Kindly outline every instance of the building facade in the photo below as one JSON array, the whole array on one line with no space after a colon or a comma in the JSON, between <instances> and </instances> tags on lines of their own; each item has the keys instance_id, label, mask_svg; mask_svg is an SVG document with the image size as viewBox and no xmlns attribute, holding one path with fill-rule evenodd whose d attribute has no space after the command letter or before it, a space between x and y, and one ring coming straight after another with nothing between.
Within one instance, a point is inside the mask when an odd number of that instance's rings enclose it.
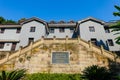
<instances>
[{"instance_id":1,"label":"building facade","mask_svg":"<svg viewBox=\"0 0 120 80\"><path fill-rule=\"evenodd\" d=\"M78 36L82 39L87 41L91 41L94 44L98 46L104 45L103 46L106 50L118 52L120 51L120 45L116 44L114 39L118 36L117 35L113 35L114 33L109 30L109 23L107 23L103 21L90 17L79 21L77 22L72 21L66 22L62 21L58 22L53 21L47 22L42 20L38 18L33 17L33 18L28 19L25 21L19 24L15 25L0 25L0 51L14 51L18 50L20 46L24 47L28 45L30 42L34 41L34 42L40 39L44 36L44 38L54 38L52 37L61 38L65 38L67 36L69 38L77 38Z\"/></svg>"}]
</instances>

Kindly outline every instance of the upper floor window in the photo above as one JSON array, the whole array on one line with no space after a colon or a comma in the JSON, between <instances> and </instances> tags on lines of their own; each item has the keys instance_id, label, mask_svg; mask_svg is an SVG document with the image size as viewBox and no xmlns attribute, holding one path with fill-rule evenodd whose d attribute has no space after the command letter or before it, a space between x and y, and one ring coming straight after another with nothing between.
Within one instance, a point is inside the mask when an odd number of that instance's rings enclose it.
<instances>
[{"instance_id":1,"label":"upper floor window","mask_svg":"<svg viewBox=\"0 0 120 80\"><path fill-rule=\"evenodd\" d=\"M65 28L59 28L59 32L62 32L60 33L65 32Z\"/></svg>"},{"instance_id":2,"label":"upper floor window","mask_svg":"<svg viewBox=\"0 0 120 80\"><path fill-rule=\"evenodd\" d=\"M108 39L108 45L110 46L114 46L113 41L112 39Z\"/></svg>"},{"instance_id":3,"label":"upper floor window","mask_svg":"<svg viewBox=\"0 0 120 80\"><path fill-rule=\"evenodd\" d=\"M74 28L70 28L70 33L73 33L74 32Z\"/></svg>"},{"instance_id":4,"label":"upper floor window","mask_svg":"<svg viewBox=\"0 0 120 80\"><path fill-rule=\"evenodd\" d=\"M49 28L49 32L51 33L54 33L54 28Z\"/></svg>"},{"instance_id":5,"label":"upper floor window","mask_svg":"<svg viewBox=\"0 0 120 80\"><path fill-rule=\"evenodd\" d=\"M16 33L20 33L20 28L17 28Z\"/></svg>"},{"instance_id":6,"label":"upper floor window","mask_svg":"<svg viewBox=\"0 0 120 80\"><path fill-rule=\"evenodd\" d=\"M4 43L2 42L0 42L0 49L3 49L4 47Z\"/></svg>"},{"instance_id":7,"label":"upper floor window","mask_svg":"<svg viewBox=\"0 0 120 80\"><path fill-rule=\"evenodd\" d=\"M110 31L108 27L104 27L105 31L105 33L110 33Z\"/></svg>"},{"instance_id":8,"label":"upper floor window","mask_svg":"<svg viewBox=\"0 0 120 80\"><path fill-rule=\"evenodd\" d=\"M30 27L30 32L35 32L36 27Z\"/></svg>"},{"instance_id":9,"label":"upper floor window","mask_svg":"<svg viewBox=\"0 0 120 80\"><path fill-rule=\"evenodd\" d=\"M89 26L89 31L91 32L95 32L95 30L94 26Z\"/></svg>"},{"instance_id":10,"label":"upper floor window","mask_svg":"<svg viewBox=\"0 0 120 80\"><path fill-rule=\"evenodd\" d=\"M0 33L4 33L5 29L6 28L1 28L0 31Z\"/></svg>"}]
</instances>

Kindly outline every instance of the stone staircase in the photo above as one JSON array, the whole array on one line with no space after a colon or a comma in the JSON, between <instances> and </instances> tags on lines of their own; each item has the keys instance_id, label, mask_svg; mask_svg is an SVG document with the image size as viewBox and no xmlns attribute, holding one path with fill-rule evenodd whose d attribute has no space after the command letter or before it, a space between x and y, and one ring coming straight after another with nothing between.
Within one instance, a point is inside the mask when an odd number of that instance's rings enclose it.
<instances>
[{"instance_id":1,"label":"stone staircase","mask_svg":"<svg viewBox=\"0 0 120 80\"><path fill-rule=\"evenodd\" d=\"M0 60L0 69L3 70L3 69L8 70L19 68L25 68L29 70L28 72L31 73L38 72L42 72L63 73L78 73L82 71L85 67L92 65L98 65L108 67L110 63L109 61L114 62L118 64L120 64L120 58L116 55L108 51L104 50L102 46L100 47L98 47L94 45L90 42L87 42L83 40L78 37L77 39L70 39L67 37L63 39L51 38L53 39L45 39L43 38L33 43L32 43L25 47L20 47L20 49L18 51L14 52L6 52L6 55L2 56ZM51 61L51 55L52 51L70 51L70 63L68 64L52 64Z\"/></svg>"}]
</instances>

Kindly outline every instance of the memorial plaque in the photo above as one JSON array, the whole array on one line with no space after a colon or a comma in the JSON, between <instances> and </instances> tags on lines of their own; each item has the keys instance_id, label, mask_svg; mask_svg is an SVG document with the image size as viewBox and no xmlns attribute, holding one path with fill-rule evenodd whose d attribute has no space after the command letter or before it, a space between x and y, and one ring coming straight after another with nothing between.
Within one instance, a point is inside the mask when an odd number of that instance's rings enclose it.
<instances>
[{"instance_id":1,"label":"memorial plaque","mask_svg":"<svg viewBox=\"0 0 120 80\"><path fill-rule=\"evenodd\" d=\"M69 62L69 52L52 52L52 63L55 64L68 64Z\"/></svg>"}]
</instances>

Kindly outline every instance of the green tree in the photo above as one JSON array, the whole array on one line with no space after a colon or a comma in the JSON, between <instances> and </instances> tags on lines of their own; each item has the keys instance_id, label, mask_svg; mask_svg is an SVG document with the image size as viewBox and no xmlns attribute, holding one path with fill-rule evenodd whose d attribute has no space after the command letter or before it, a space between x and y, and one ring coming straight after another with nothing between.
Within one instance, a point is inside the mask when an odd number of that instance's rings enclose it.
<instances>
[{"instance_id":1,"label":"green tree","mask_svg":"<svg viewBox=\"0 0 120 80\"><path fill-rule=\"evenodd\" d=\"M0 74L0 80L21 80L25 75L26 70L24 69L20 69L22 70L14 70L10 72L2 71Z\"/></svg>"},{"instance_id":2,"label":"green tree","mask_svg":"<svg viewBox=\"0 0 120 80\"><path fill-rule=\"evenodd\" d=\"M117 21L115 24L111 25L110 29L112 29L112 32L117 32L113 35L117 35L120 34L120 21ZM114 7L118 10L118 12L114 12L113 15L115 16L119 16L120 18L120 6L115 5ZM120 36L119 36L115 38L116 42L116 43L120 45Z\"/></svg>"},{"instance_id":3,"label":"green tree","mask_svg":"<svg viewBox=\"0 0 120 80\"><path fill-rule=\"evenodd\" d=\"M94 66L90 66L84 69L83 73L82 78L86 80L112 80L113 75L112 74L110 71L111 70L109 70L104 67L100 67L96 65L92 65Z\"/></svg>"},{"instance_id":4,"label":"green tree","mask_svg":"<svg viewBox=\"0 0 120 80\"><path fill-rule=\"evenodd\" d=\"M18 23L21 23L25 21L26 20L28 19L25 18L20 18L22 19L18 20Z\"/></svg>"},{"instance_id":5,"label":"green tree","mask_svg":"<svg viewBox=\"0 0 120 80\"><path fill-rule=\"evenodd\" d=\"M2 24L6 22L6 20L2 17L0 15L0 24Z\"/></svg>"},{"instance_id":6,"label":"green tree","mask_svg":"<svg viewBox=\"0 0 120 80\"><path fill-rule=\"evenodd\" d=\"M5 24L17 24L15 21L11 20L6 20Z\"/></svg>"}]
</instances>

